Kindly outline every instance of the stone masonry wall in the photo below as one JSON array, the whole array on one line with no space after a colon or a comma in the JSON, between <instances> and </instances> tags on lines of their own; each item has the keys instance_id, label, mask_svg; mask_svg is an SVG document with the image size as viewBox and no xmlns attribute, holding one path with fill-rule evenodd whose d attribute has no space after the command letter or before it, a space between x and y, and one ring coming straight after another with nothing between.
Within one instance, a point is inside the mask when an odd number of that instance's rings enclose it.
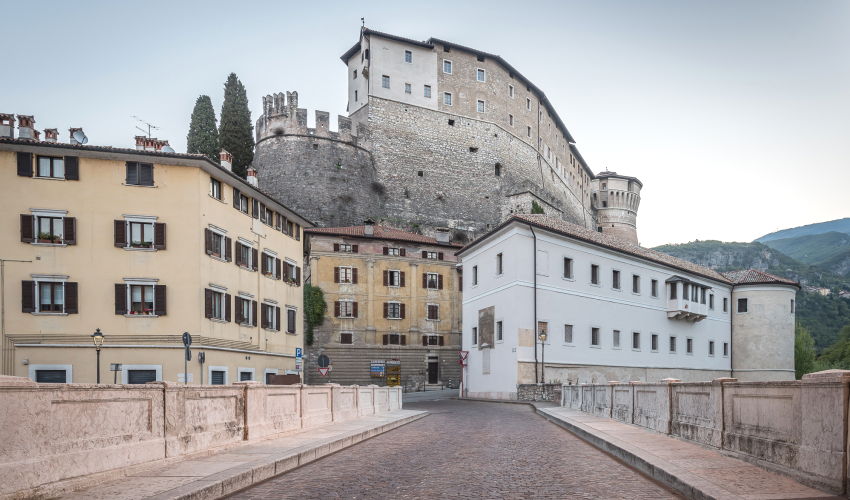
<instances>
[{"instance_id":1,"label":"stone masonry wall","mask_svg":"<svg viewBox=\"0 0 850 500\"><path fill-rule=\"evenodd\" d=\"M519 384L517 387L517 401L549 401L556 402L560 404L561 400L562 386L559 384Z\"/></svg>"}]
</instances>

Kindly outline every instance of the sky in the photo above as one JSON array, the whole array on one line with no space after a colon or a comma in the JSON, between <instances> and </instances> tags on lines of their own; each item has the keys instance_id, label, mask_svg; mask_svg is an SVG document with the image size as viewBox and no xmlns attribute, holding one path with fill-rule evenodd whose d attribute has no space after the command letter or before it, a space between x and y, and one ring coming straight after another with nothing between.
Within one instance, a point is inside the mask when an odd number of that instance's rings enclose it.
<instances>
[{"instance_id":1,"label":"sky","mask_svg":"<svg viewBox=\"0 0 850 500\"><path fill-rule=\"evenodd\" d=\"M749 241L774 230L850 216L850 2L843 0L785 0L703 1L684 0L516 2L349 2L157 1L135 2L50 0L35 2L6 2L0 7L7 43L0 55L0 112L35 115L37 129L60 128L60 141L68 141L68 127L83 127L91 144L133 148L138 117L159 127L152 135L169 141L177 151L185 151L189 119L197 96L208 94L219 114L227 75L234 71L246 87L253 121L261 114L262 95L297 89L301 108L315 109L346 115L346 67L338 57L356 42L362 16L369 28L422 40L433 36L502 56L547 94L593 171L611 170L641 179L644 185L638 219L638 236L644 246L700 240Z\"/></svg>"}]
</instances>

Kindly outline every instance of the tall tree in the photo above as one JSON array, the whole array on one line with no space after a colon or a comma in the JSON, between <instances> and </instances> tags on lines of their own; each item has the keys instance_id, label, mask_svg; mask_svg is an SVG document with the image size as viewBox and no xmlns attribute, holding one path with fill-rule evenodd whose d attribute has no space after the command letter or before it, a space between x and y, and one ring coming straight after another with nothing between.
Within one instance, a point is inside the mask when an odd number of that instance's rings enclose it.
<instances>
[{"instance_id":1,"label":"tall tree","mask_svg":"<svg viewBox=\"0 0 850 500\"><path fill-rule=\"evenodd\" d=\"M219 160L219 134L216 125L216 119L214 109L210 97L206 95L202 95L197 98L192 114L189 131L187 137L187 152L203 154L217 163Z\"/></svg>"},{"instance_id":2,"label":"tall tree","mask_svg":"<svg viewBox=\"0 0 850 500\"><path fill-rule=\"evenodd\" d=\"M252 163L254 142L253 133L253 126L245 88L235 73L231 73L225 82L224 99L220 116L219 137L220 147L233 154L233 172L242 177L246 177L247 167Z\"/></svg>"},{"instance_id":3,"label":"tall tree","mask_svg":"<svg viewBox=\"0 0 850 500\"><path fill-rule=\"evenodd\" d=\"M795 338L794 355L796 378L801 380L803 375L810 373L816 370L816 360L815 343L813 338L805 327L798 324L795 329Z\"/></svg>"}]
</instances>

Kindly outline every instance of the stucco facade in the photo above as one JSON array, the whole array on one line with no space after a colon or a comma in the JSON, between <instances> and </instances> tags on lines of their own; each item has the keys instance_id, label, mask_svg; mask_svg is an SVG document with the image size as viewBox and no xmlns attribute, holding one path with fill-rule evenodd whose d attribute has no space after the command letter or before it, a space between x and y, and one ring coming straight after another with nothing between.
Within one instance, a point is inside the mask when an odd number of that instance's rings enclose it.
<instances>
[{"instance_id":1,"label":"stucco facade","mask_svg":"<svg viewBox=\"0 0 850 500\"><path fill-rule=\"evenodd\" d=\"M735 309L732 328L736 334L733 338L733 348L735 352L733 359L733 367L736 377L742 381L790 380L794 378L794 352L795 300L797 288L792 285L771 284L736 285L732 298L732 305ZM738 336L737 332L746 332ZM746 300L746 305L740 302Z\"/></svg>"},{"instance_id":2,"label":"stucco facade","mask_svg":"<svg viewBox=\"0 0 850 500\"><path fill-rule=\"evenodd\" d=\"M95 382L96 358L91 336L97 327L106 336L101 355L101 381L112 383L111 362L124 364L114 380L128 382L154 376L156 380L183 381L182 334L187 331L194 337L193 358L189 365L189 381L211 383L211 376L226 383L245 378L263 380L265 374L295 369L295 348L303 346L302 288L296 280L303 257L301 229L312 224L222 167L200 156L0 139L0 180L4 188L2 226L8 234L0 243L2 258L26 261L4 264L2 373L35 378L51 371L68 382L86 383ZM65 172L53 177L40 176L39 164L46 158L63 159ZM59 221L53 240L44 238L42 222ZM205 366L198 365L197 352L205 351ZM240 317L242 299L249 317ZM292 280L282 275L291 269ZM74 176L67 167L76 164Z\"/></svg>"}]
</instances>

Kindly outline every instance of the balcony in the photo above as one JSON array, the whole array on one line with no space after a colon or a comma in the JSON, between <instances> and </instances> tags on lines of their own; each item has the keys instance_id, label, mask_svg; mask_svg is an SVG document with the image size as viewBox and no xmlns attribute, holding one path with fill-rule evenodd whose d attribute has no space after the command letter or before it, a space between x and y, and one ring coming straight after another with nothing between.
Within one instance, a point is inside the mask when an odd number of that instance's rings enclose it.
<instances>
[{"instance_id":1,"label":"balcony","mask_svg":"<svg viewBox=\"0 0 850 500\"><path fill-rule=\"evenodd\" d=\"M669 299L667 303L667 315L668 319L684 320L693 322L700 321L706 318L708 313L708 305L679 298L681 299Z\"/></svg>"}]
</instances>

